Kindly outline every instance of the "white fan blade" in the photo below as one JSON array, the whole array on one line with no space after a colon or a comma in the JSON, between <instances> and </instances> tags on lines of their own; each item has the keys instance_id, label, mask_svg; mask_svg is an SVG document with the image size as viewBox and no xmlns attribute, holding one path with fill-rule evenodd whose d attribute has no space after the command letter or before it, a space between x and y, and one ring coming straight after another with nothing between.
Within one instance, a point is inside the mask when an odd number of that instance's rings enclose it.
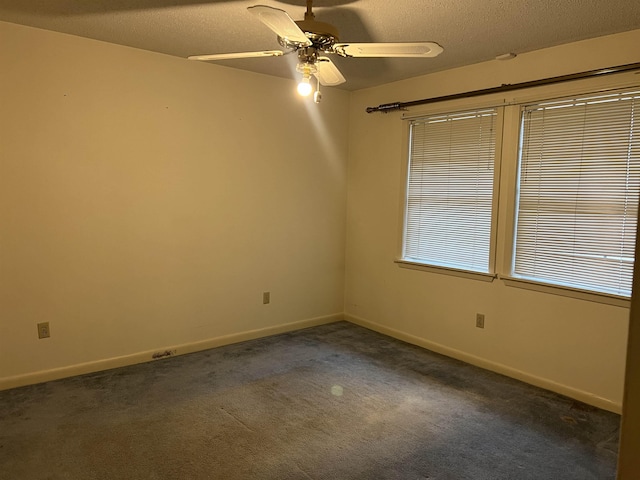
<instances>
[{"instance_id":1,"label":"white fan blade","mask_svg":"<svg viewBox=\"0 0 640 480\"><path fill-rule=\"evenodd\" d=\"M335 52L342 56L349 57L434 57L442 53L443 48L435 42L415 42L413 43L346 43L336 44L334 47Z\"/></svg>"},{"instance_id":2,"label":"white fan blade","mask_svg":"<svg viewBox=\"0 0 640 480\"><path fill-rule=\"evenodd\" d=\"M319 81L321 85L328 86L334 86L346 82L346 80L333 62L327 57L318 57L315 65L317 70L314 74Z\"/></svg>"},{"instance_id":3,"label":"white fan blade","mask_svg":"<svg viewBox=\"0 0 640 480\"><path fill-rule=\"evenodd\" d=\"M305 34L291 18L286 12L280 9L262 5L247 7L250 12L258 17L258 19L283 39L291 43L296 43L306 46L313 44Z\"/></svg>"},{"instance_id":4,"label":"white fan blade","mask_svg":"<svg viewBox=\"0 0 640 480\"><path fill-rule=\"evenodd\" d=\"M269 57L282 56L284 52L277 50L273 50L269 51L244 52L234 53L215 54L205 55L195 55L187 57L190 60L196 60L205 61L216 60L239 59L245 58L264 57Z\"/></svg>"}]
</instances>

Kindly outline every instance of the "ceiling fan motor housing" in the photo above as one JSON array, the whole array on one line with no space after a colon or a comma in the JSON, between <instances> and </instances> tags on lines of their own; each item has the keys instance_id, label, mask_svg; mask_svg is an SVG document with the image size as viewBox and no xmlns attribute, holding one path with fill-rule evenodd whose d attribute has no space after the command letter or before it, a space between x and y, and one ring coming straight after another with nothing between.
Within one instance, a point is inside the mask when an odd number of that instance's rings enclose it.
<instances>
[{"instance_id":1,"label":"ceiling fan motor housing","mask_svg":"<svg viewBox=\"0 0 640 480\"><path fill-rule=\"evenodd\" d=\"M310 46L308 47L301 47L297 49L297 54L299 63L304 64L315 64L317 60L318 56L318 49L314 46Z\"/></svg>"},{"instance_id":2,"label":"ceiling fan motor housing","mask_svg":"<svg viewBox=\"0 0 640 480\"><path fill-rule=\"evenodd\" d=\"M312 46L319 50L332 53L334 44L339 42L339 37L338 30L330 24L323 22L319 22L307 17L305 20L295 22L298 26L312 43ZM296 42L291 42L278 36L279 43L286 48L297 49L303 46Z\"/></svg>"}]
</instances>

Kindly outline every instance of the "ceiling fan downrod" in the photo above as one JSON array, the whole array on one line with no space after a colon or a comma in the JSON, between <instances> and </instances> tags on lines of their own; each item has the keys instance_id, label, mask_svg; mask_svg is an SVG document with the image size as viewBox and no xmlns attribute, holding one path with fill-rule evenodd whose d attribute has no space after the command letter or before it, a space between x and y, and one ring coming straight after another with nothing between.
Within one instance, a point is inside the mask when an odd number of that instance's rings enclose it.
<instances>
[{"instance_id":1,"label":"ceiling fan downrod","mask_svg":"<svg viewBox=\"0 0 640 480\"><path fill-rule=\"evenodd\" d=\"M307 0L306 3L307 8L305 14L304 19L307 20L313 20L315 16L312 11L312 0Z\"/></svg>"}]
</instances>

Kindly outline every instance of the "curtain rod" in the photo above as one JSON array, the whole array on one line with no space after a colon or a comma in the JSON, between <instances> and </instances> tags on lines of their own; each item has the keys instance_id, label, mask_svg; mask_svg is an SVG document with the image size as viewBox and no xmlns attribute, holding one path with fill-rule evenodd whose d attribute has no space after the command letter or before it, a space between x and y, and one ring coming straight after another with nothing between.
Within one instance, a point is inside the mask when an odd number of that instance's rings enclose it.
<instances>
[{"instance_id":1,"label":"curtain rod","mask_svg":"<svg viewBox=\"0 0 640 480\"><path fill-rule=\"evenodd\" d=\"M441 96L407 102L398 102L383 104L376 107L367 107L365 112L370 113L379 112L388 113L392 111L405 109L409 107L433 103L442 101L473 97L487 94L511 91L519 89L552 84L575 80L631 71L640 69L640 62L606 68L559 76L543 79L511 84L504 84L500 86L471 91L455 94Z\"/></svg>"}]
</instances>

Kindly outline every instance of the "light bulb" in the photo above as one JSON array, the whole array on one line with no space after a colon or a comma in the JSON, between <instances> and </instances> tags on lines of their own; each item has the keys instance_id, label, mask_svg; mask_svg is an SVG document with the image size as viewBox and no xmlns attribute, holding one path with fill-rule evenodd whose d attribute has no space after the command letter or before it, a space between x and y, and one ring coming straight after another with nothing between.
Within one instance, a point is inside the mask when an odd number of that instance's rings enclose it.
<instances>
[{"instance_id":1,"label":"light bulb","mask_svg":"<svg viewBox=\"0 0 640 480\"><path fill-rule=\"evenodd\" d=\"M297 90L300 95L305 97L309 95L312 91L312 87L310 84L310 80L309 76L305 75L300 82L297 87Z\"/></svg>"}]
</instances>

